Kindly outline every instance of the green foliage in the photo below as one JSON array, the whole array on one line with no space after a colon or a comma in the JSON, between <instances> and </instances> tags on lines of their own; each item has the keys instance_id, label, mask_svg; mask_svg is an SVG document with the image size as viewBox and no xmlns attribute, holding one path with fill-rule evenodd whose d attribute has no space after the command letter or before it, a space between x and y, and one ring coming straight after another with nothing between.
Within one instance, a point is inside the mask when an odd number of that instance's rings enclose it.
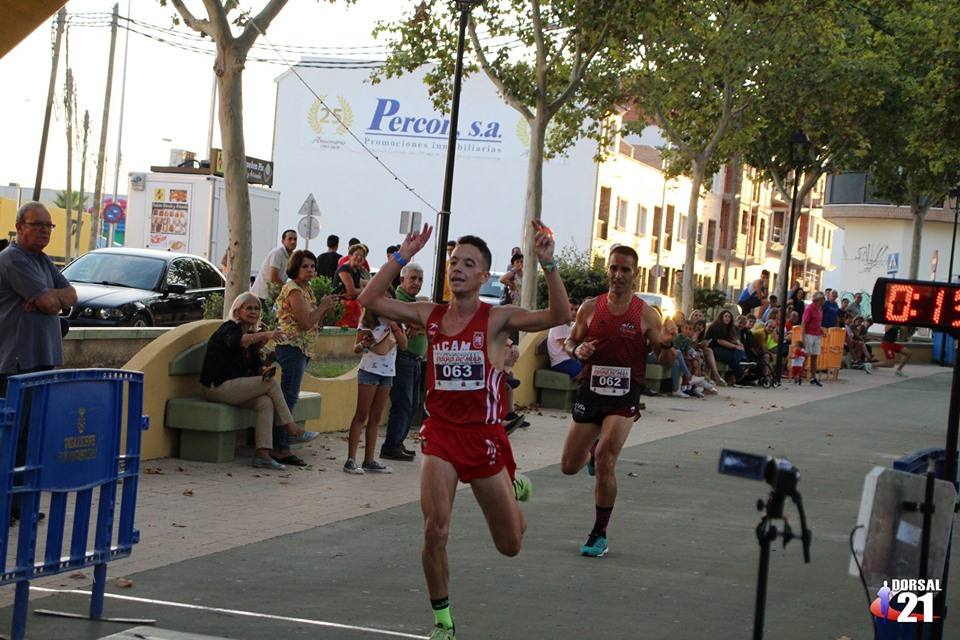
<instances>
[{"instance_id":1,"label":"green foliage","mask_svg":"<svg viewBox=\"0 0 960 640\"><path fill-rule=\"evenodd\" d=\"M697 287L694 292L694 309L708 310L726 303L726 294L719 290Z\"/></svg>"},{"instance_id":2,"label":"green foliage","mask_svg":"<svg viewBox=\"0 0 960 640\"><path fill-rule=\"evenodd\" d=\"M318 304L323 297L332 294L333 290L333 284L332 279L325 276L317 276L310 281L309 286ZM335 326L343 316L345 311L345 306L341 303L337 303L324 318L320 326Z\"/></svg>"},{"instance_id":3,"label":"green foliage","mask_svg":"<svg viewBox=\"0 0 960 640\"><path fill-rule=\"evenodd\" d=\"M542 126L553 123L547 135L546 158L564 151L584 134L603 135L599 126L614 107L620 72L629 59L627 44L635 40L642 16L649 13L648 3L634 0L558 0L531 5L530 0L488 0L472 11L463 74L467 76L481 71L493 80L505 102L520 113L532 129L536 117ZM411 10L395 22L379 22L373 36L386 35L391 52L384 69L373 77L374 82L414 71L429 63L424 82L437 110L446 111L451 97L451 78L454 72L459 12L457 3L444 0L427 0L411 4Z\"/></svg>"},{"instance_id":4,"label":"green foliage","mask_svg":"<svg viewBox=\"0 0 960 640\"><path fill-rule=\"evenodd\" d=\"M203 319L219 319L223 318L223 305L224 301L223 294L219 293L213 293L206 297L203 303Z\"/></svg>"},{"instance_id":5,"label":"green foliage","mask_svg":"<svg viewBox=\"0 0 960 640\"><path fill-rule=\"evenodd\" d=\"M72 195L70 199L72 212L81 211L86 209L85 199L80 191L72 191ZM63 209L67 209L67 194L65 190L57 193L54 202L55 206Z\"/></svg>"},{"instance_id":6,"label":"green foliage","mask_svg":"<svg viewBox=\"0 0 960 640\"><path fill-rule=\"evenodd\" d=\"M905 3L894 0L877 0L872 22L875 28L873 45L890 67L885 82L883 99L865 123L871 147L866 168L870 171L874 193L900 204L910 204L916 213L939 201L960 178L960 111L955 107L960 101L960 50L956 45L960 30L960 4L935 0L921 0Z\"/></svg>"},{"instance_id":7,"label":"green foliage","mask_svg":"<svg viewBox=\"0 0 960 640\"><path fill-rule=\"evenodd\" d=\"M565 286L568 296L582 301L589 297L594 297L603 293L607 290L608 284L607 270L602 259L598 257L591 261L589 253L577 250L571 247L565 247L555 258L559 275ZM545 279L542 273L538 277L537 296L538 306L542 308L546 306L548 298Z\"/></svg>"}]
</instances>

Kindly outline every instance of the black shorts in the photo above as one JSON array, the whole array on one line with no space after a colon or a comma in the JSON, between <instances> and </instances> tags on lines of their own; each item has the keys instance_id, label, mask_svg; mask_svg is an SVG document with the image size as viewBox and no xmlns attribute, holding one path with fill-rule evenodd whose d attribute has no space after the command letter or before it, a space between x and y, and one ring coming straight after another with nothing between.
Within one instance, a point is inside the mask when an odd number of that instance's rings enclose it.
<instances>
[{"instance_id":1,"label":"black shorts","mask_svg":"<svg viewBox=\"0 0 960 640\"><path fill-rule=\"evenodd\" d=\"M573 421L577 423L602 424L605 417L612 415L629 417L636 421L640 418L639 404L639 387L632 383L629 392L623 396L605 396L594 393L587 386L581 386L577 389L574 400L572 414Z\"/></svg>"}]
</instances>

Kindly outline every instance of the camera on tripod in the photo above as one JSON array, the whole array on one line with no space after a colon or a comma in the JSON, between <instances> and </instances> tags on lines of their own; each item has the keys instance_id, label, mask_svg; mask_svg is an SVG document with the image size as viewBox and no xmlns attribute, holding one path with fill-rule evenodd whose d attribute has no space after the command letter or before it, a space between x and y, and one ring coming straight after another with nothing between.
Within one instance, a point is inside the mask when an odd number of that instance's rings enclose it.
<instances>
[{"instance_id":1,"label":"camera on tripod","mask_svg":"<svg viewBox=\"0 0 960 640\"><path fill-rule=\"evenodd\" d=\"M772 488L774 492L784 496L792 496L796 494L800 478L800 471L788 460L784 458L775 458L731 450L723 449L720 456L718 472L722 474L748 479L767 482Z\"/></svg>"},{"instance_id":2,"label":"camera on tripod","mask_svg":"<svg viewBox=\"0 0 960 640\"><path fill-rule=\"evenodd\" d=\"M800 471L789 460L731 450L722 449L718 465L719 473L747 479L766 482L771 488L768 498L757 500L757 509L765 514L756 528L755 533L761 548L755 607L753 640L762 640L765 614L767 585L771 544L780 538L785 546L796 537L784 513L784 503L788 497L796 506L800 519L802 550L805 563L809 563L812 534L808 527L801 494L798 489ZM774 522L783 521L779 528Z\"/></svg>"}]
</instances>

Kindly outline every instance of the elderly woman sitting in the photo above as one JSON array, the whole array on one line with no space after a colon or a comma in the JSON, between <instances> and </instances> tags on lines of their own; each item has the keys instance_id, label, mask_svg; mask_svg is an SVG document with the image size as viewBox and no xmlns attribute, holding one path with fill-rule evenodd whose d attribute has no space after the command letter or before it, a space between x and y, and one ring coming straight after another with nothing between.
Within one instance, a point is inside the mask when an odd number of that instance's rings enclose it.
<instances>
[{"instance_id":1,"label":"elderly woman sitting","mask_svg":"<svg viewBox=\"0 0 960 640\"><path fill-rule=\"evenodd\" d=\"M230 311L230 318L215 331L208 341L200 378L204 399L248 408L256 412L255 434L256 452L252 462L254 467L282 470L284 466L272 458L273 430L275 424L294 434L299 430L288 408L275 375L276 367L264 367L260 352L261 346L268 341L282 337L281 331L258 331L260 316L260 302L255 294L246 291L235 299Z\"/></svg>"}]
</instances>

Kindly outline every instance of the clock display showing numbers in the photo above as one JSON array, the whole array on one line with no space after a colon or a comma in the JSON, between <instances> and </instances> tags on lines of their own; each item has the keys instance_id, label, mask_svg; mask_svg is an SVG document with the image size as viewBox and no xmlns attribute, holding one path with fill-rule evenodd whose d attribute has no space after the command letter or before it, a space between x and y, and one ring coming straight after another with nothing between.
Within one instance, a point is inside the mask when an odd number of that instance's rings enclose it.
<instances>
[{"instance_id":1,"label":"clock display showing numbers","mask_svg":"<svg viewBox=\"0 0 960 640\"><path fill-rule=\"evenodd\" d=\"M883 324L905 325L930 328L945 331L960 331L960 285L924 281L878 278L874 286L871 308L874 321Z\"/></svg>"}]
</instances>

